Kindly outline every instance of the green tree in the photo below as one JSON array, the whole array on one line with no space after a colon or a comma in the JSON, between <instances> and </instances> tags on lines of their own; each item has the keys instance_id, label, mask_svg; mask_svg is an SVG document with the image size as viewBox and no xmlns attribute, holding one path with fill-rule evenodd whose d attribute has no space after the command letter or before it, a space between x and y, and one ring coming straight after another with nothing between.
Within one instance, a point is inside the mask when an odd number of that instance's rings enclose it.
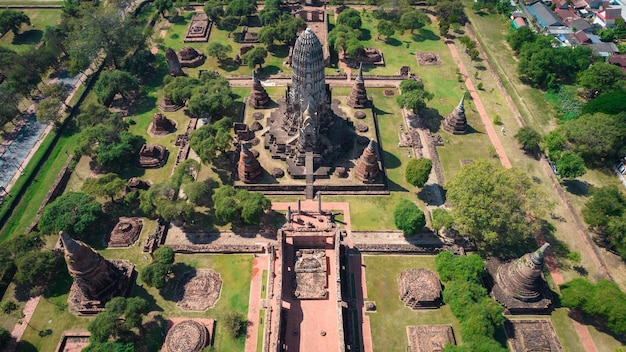
<instances>
[{"instance_id":1,"label":"green tree","mask_svg":"<svg viewBox=\"0 0 626 352\"><path fill-rule=\"evenodd\" d=\"M11 333L7 330L3 328L0 328L0 348L5 348L10 340L11 340Z\"/></svg>"},{"instance_id":2,"label":"green tree","mask_svg":"<svg viewBox=\"0 0 626 352\"><path fill-rule=\"evenodd\" d=\"M558 130L553 130L544 136L540 146L542 151L544 151L548 156L550 158L555 160L559 158L562 151L564 151L567 145L567 139L563 133Z\"/></svg>"},{"instance_id":3,"label":"green tree","mask_svg":"<svg viewBox=\"0 0 626 352\"><path fill-rule=\"evenodd\" d=\"M218 153L223 153L229 149L232 138L230 131L232 120L228 118L225 118L209 125L205 125L198 129L192 132L190 139L190 145L204 163L211 163L218 155Z\"/></svg>"},{"instance_id":4,"label":"green tree","mask_svg":"<svg viewBox=\"0 0 626 352\"><path fill-rule=\"evenodd\" d=\"M242 57L242 61L249 67L254 69L258 64L260 69L264 63L268 54L267 50L263 47L256 47L246 53Z\"/></svg>"},{"instance_id":5,"label":"green tree","mask_svg":"<svg viewBox=\"0 0 626 352\"><path fill-rule=\"evenodd\" d=\"M174 171L173 175L171 179L174 185L178 188L183 184L190 183L194 181L201 168L201 164L197 161L193 159L187 159L176 167Z\"/></svg>"},{"instance_id":6,"label":"green tree","mask_svg":"<svg viewBox=\"0 0 626 352\"><path fill-rule=\"evenodd\" d=\"M545 206L540 201L540 193L526 174L513 169L507 169L496 167L485 160L480 160L462 168L449 182L447 186L447 197L453 208L452 212L455 220L455 227L463 234L474 240L480 249L502 256L517 255L521 244L528 240L537 228L537 224L529 219L541 215Z\"/></svg>"},{"instance_id":7,"label":"green tree","mask_svg":"<svg viewBox=\"0 0 626 352\"><path fill-rule=\"evenodd\" d=\"M204 7L204 11L205 13L212 22L218 23L220 19L220 18L224 16L224 12L222 3L218 0L210 0L205 3Z\"/></svg>"},{"instance_id":8,"label":"green tree","mask_svg":"<svg viewBox=\"0 0 626 352\"><path fill-rule=\"evenodd\" d=\"M221 62L227 59L228 55L231 53L232 49L231 45L218 42L213 42L208 45L207 50L207 54L208 56L217 58L217 60Z\"/></svg>"},{"instance_id":9,"label":"green tree","mask_svg":"<svg viewBox=\"0 0 626 352\"><path fill-rule=\"evenodd\" d=\"M591 198L585 205L582 212L585 221L595 232L603 233L607 228L611 218L617 218L622 216L626 209L626 197L624 197L618 188L614 186L605 186L593 190Z\"/></svg>"},{"instance_id":10,"label":"green tree","mask_svg":"<svg viewBox=\"0 0 626 352\"><path fill-rule=\"evenodd\" d=\"M144 138L126 131L122 131L116 138L105 144L100 144L95 151L96 157L95 159L102 169L108 171L120 171L129 167L135 159L141 147L145 142Z\"/></svg>"},{"instance_id":11,"label":"green tree","mask_svg":"<svg viewBox=\"0 0 626 352\"><path fill-rule=\"evenodd\" d=\"M223 319L224 325L227 331L232 338L237 338L245 334L246 328L248 321L241 313L233 311L229 311L225 313Z\"/></svg>"},{"instance_id":12,"label":"green tree","mask_svg":"<svg viewBox=\"0 0 626 352\"><path fill-rule=\"evenodd\" d=\"M539 144L541 141L541 135L531 127L525 126L518 130L514 137L526 152L536 153L539 149Z\"/></svg>"},{"instance_id":13,"label":"green tree","mask_svg":"<svg viewBox=\"0 0 626 352\"><path fill-rule=\"evenodd\" d=\"M415 90L411 90L406 92L402 92L402 94L397 97L397 101L400 106L409 110L417 114L420 111L426 107L426 104L422 92Z\"/></svg>"},{"instance_id":14,"label":"green tree","mask_svg":"<svg viewBox=\"0 0 626 352\"><path fill-rule=\"evenodd\" d=\"M49 251L34 251L22 254L15 259L15 263L17 270L14 279L18 284L33 285L48 277L55 264L56 260L53 252L48 250Z\"/></svg>"},{"instance_id":15,"label":"green tree","mask_svg":"<svg viewBox=\"0 0 626 352\"><path fill-rule=\"evenodd\" d=\"M448 211L443 208L437 208L432 211L432 222L433 230L437 231L442 228L448 229L452 227L454 223L454 219L452 215Z\"/></svg>"},{"instance_id":16,"label":"green tree","mask_svg":"<svg viewBox=\"0 0 626 352\"><path fill-rule=\"evenodd\" d=\"M534 42L537 36L534 32L529 26L524 26L526 27L522 27L515 31L511 31L506 37L506 39L510 47L514 50L516 54L519 54L521 49L524 44Z\"/></svg>"},{"instance_id":17,"label":"green tree","mask_svg":"<svg viewBox=\"0 0 626 352\"><path fill-rule=\"evenodd\" d=\"M381 40L380 39L380 35L381 35L387 39L391 37L395 32L395 25L393 22L385 20L380 20L378 23L377 27L378 35L377 39Z\"/></svg>"},{"instance_id":18,"label":"green tree","mask_svg":"<svg viewBox=\"0 0 626 352\"><path fill-rule=\"evenodd\" d=\"M419 29L423 28L426 24L430 24L432 22L428 16L424 12L420 10L413 10L408 12L404 12L400 18L399 24L403 30L410 30L411 35L415 29Z\"/></svg>"},{"instance_id":19,"label":"green tree","mask_svg":"<svg viewBox=\"0 0 626 352\"><path fill-rule=\"evenodd\" d=\"M406 181L412 185L420 188L424 186L428 179L432 168L432 161L429 159L421 158L419 159L411 159L406 167L406 171L405 175Z\"/></svg>"},{"instance_id":20,"label":"green tree","mask_svg":"<svg viewBox=\"0 0 626 352\"><path fill-rule=\"evenodd\" d=\"M95 102L89 102L80 106L80 111L76 118L78 124L81 129L94 126L98 124L111 124L119 127L119 130L123 130L127 127L119 115L115 116L104 106ZM114 120L109 120L113 118Z\"/></svg>"},{"instance_id":21,"label":"green tree","mask_svg":"<svg viewBox=\"0 0 626 352\"><path fill-rule=\"evenodd\" d=\"M577 154L573 152L569 151L565 151L556 162L556 167L562 177L568 179L572 179L583 175L586 171L585 167L585 163L583 159Z\"/></svg>"},{"instance_id":22,"label":"green tree","mask_svg":"<svg viewBox=\"0 0 626 352\"><path fill-rule=\"evenodd\" d=\"M608 160L613 160L620 157L626 142L626 113L622 113L617 115L608 115L600 113L589 115L583 115L576 119L567 121L560 129L567 139L573 151L579 154L585 161L589 165L598 165Z\"/></svg>"},{"instance_id":23,"label":"green tree","mask_svg":"<svg viewBox=\"0 0 626 352\"><path fill-rule=\"evenodd\" d=\"M396 206L394 210L394 221L397 228L403 231L405 236L412 236L418 234L426 224L425 216L422 210L417 207L414 203L406 199L402 199Z\"/></svg>"},{"instance_id":24,"label":"green tree","mask_svg":"<svg viewBox=\"0 0 626 352\"><path fill-rule=\"evenodd\" d=\"M241 222L250 225L257 225L261 222L264 211L271 207L271 202L259 192L249 192L243 189L237 190L230 186L222 186L216 190L213 196L213 200L215 209L215 216L220 220L226 222Z\"/></svg>"},{"instance_id":25,"label":"green tree","mask_svg":"<svg viewBox=\"0 0 626 352\"><path fill-rule=\"evenodd\" d=\"M139 80L127 71L117 70L111 70L102 72L94 86L94 92L98 98L98 101L106 106L110 104L118 93L124 98L128 99L139 91Z\"/></svg>"},{"instance_id":26,"label":"green tree","mask_svg":"<svg viewBox=\"0 0 626 352\"><path fill-rule=\"evenodd\" d=\"M10 122L12 123L18 116L20 112L18 105L18 103L21 99L21 95L13 90L6 84L0 84L0 128L1 128Z\"/></svg>"},{"instance_id":27,"label":"green tree","mask_svg":"<svg viewBox=\"0 0 626 352\"><path fill-rule=\"evenodd\" d=\"M95 343L91 342L87 347L82 350L82 352L135 352L135 348L133 343L129 342L123 342L118 341L114 342Z\"/></svg>"},{"instance_id":28,"label":"green tree","mask_svg":"<svg viewBox=\"0 0 626 352\"><path fill-rule=\"evenodd\" d=\"M88 329L91 334L90 339L90 343L94 344L107 342L110 338L117 339L123 334L128 332L132 329L141 327L142 318L149 310L149 306L147 301L140 297L133 297L129 298L119 297L115 297L105 304L105 310L97 315L96 318L89 323Z\"/></svg>"},{"instance_id":29,"label":"green tree","mask_svg":"<svg viewBox=\"0 0 626 352\"><path fill-rule=\"evenodd\" d=\"M188 200L192 203L199 206L209 206L213 191L212 180L207 180L205 181L198 181L189 183L184 185L183 189L186 195Z\"/></svg>"},{"instance_id":30,"label":"green tree","mask_svg":"<svg viewBox=\"0 0 626 352\"><path fill-rule=\"evenodd\" d=\"M626 111L626 90L622 89L619 89L611 92L604 93L595 98L584 105L581 112L583 114L593 114L599 112L611 115L615 115Z\"/></svg>"},{"instance_id":31,"label":"green tree","mask_svg":"<svg viewBox=\"0 0 626 352\"><path fill-rule=\"evenodd\" d=\"M276 27L270 26L264 26L260 31L258 35L258 37L259 41L269 47L271 47L274 45L278 38Z\"/></svg>"},{"instance_id":32,"label":"green tree","mask_svg":"<svg viewBox=\"0 0 626 352\"><path fill-rule=\"evenodd\" d=\"M336 21L338 25L345 25L351 28L356 29L361 28L362 22L360 15L358 11L354 9L346 9L339 14Z\"/></svg>"},{"instance_id":33,"label":"green tree","mask_svg":"<svg viewBox=\"0 0 626 352\"><path fill-rule=\"evenodd\" d=\"M15 35L19 34L20 29L23 24L31 25L30 19L27 15L22 12L17 11L9 9L4 10L0 11L0 37L7 33L7 32L12 31Z\"/></svg>"},{"instance_id":34,"label":"green tree","mask_svg":"<svg viewBox=\"0 0 626 352\"><path fill-rule=\"evenodd\" d=\"M101 197L108 196L114 204L115 201L115 197L120 195L125 190L126 182L114 173L109 173L99 177L93 178L88 178L84 183L82 187L82 191L94 197Z\"/></svg>"},{"instance_id":35,"label":"green tree","mask_svg":"<svg viewBox=\"0 0 626 352\"><path fill-rule=\"evenodd\" d=\"M251 0L235 0L228 2L225 11L226 16L235 16L239 17L253 14L256 10L256 6L255 1Z\"/></svg>"},{"instance_id":36,"label":"green tree","mask_svg":"<svg viewBox=\"0 0 626 352\"><path fill-rule=\"evenodd\" d=\"M70 71L77 72L87 67L97 57L103 53L106 63L111 63L115 68L119 68L121 60L126 57L130 50L137 46L143 37L140 33L141 29L138 23L134 21L133 16L124 16L125 12L108 6L101 6L88 11L83 11L68 36L72 45L70 49Z\"/></svg>"},{"instance_id":37,"label":"green tree","mask_svg":"<svg viewBox=\"0 0 626 352\"><path fill-rule=\"evenodd\" d=\"M231 16L229 15L227 16L222 18L219 22L219 28L228 32L228 37L229 39L233 31L235 31L238 27L240 22L240 18L235 16Z\"/></svg>"},{"instance_id":38,"label":"green tree","mask_svg":"<svg viewBox=\"0 0 626 352\"><path fill-rule=\"evenodd\" d=\"M604 93L616 90L624 86L622 81L626 76L616 65L602 62L598 62L581 72L578 77L578 84L582 86L586 91L585 96L590 99L594 98Z\"/></svg>"},{"instance_id":39,"label":"green tree","mask_svg":"<svg viewBox=\"0 0 626 352\"><path fill-rule=\"evenodd\" d=\"M160 289L164 287L167 281L167 278L170 272L175 259L174 251L169 247L165 246L157 249L153 254L154 259L141 273L141 280L145 282L148 286Z\"/></svg>"},{"instance_id":40,"label":"green tree","mask_svg":"<svg viewBox=\"0 0 626 352\"><path fill-rule=\"evenodd\" d=\"M165 18L165 13L169 11L173 8L173 4L172 0L155 0L153 4L162 17Z\"/></svg>"},{"instance_id":41,"label":"green tree","mask_svg":"<svg viewBox=\"0 0 626 352\"><path fill-rule=\"evenodd\" d=\"M83 193L73 192L66 192L45 207L38 225L39 230L45 234L57 233L61 231L64 231L74 238L82 238L95 229L102 216L101 204L97 202L90 196Z\"/></svg>"}]
</instances>

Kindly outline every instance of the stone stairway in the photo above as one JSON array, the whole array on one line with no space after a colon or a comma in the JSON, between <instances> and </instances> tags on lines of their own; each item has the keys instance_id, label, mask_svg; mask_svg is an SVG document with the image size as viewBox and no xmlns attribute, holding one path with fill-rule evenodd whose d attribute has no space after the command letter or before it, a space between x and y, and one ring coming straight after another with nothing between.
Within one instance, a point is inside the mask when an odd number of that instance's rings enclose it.
<instances>
[{"instance_id":1,"label":"stone stairway","mask_svg":"<svg viewBox=\"0 0 626 352\"><path fill-rule=\"evenodd\" d=\"M313 184L314 184L313 151L307 151L305 155L305 164L306 186L305 193L306 199L314 199L314 189Z\"/></svg>"}]
</instances>

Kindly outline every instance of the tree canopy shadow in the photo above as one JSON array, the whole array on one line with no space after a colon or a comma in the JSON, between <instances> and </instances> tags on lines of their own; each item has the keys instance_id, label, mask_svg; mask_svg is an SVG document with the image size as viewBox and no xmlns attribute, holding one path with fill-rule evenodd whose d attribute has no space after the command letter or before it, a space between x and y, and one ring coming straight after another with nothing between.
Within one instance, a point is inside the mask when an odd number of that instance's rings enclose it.
<instances>
[{"instance_id":1,"label":"tree canopy shadow","mask_svg":"<svg viewBox=\"0 0 626 352\"><path fill-rule=\"evenodd\" d=\"M133 104L129 112L131 116L138 115L148 112L156 108L157 104L157 98L143 93Z\"/></svg>"},{"instance_id":2,"label":"tree canopy shadow","mask_svg":"<svg viewBox=\"0 0 626 352\"><path fill-rule=\"evenodd\" d=\"M417 197L421 200L427 205L432 206L440 206L445 203L445 199L443 190L441 186L437 184L428 184L423 187L420 190L417 194Z\"/></svg>"},{"instance_id":3,"label":"tree canopy shadow","mask_svg":"<svg viewBox=\"0 0 626 352\"><path fill-rule=\"evenodd\" d=\"M486 66L485 66L481 64L477 65L476 64L475 68L480 71L485 71L487 70Z\"/></svg>"},{"instance_id":4,"label":"tree canopy shadow","mask_svg":"<svg viewBox=\"0 0 626 352\"><path fill-rule=\"evenodd\" d=\"M195 268L185 263L178 262L173 265L171 271L170 277L168 279L165 286L159 290L159 294L161 295L163 299L170 301L175 302L175 293L176 287L181 279L187 272L196 270Z\"/></svg>"},{"instance_id":5,"label":"tree canopy shadow","mask_svg":"<svg viewBox=\"0 0 626 352\"><path fill-rule=\"evenodd\" d=\"M232 58L227 58L227 59L220 61L219 62L219 68L220 68L228 72L231 72L237 70L240 66L240 65L234 62Z\"/></svg>"},{"instance_id":6,"label":"tree canopy shadow","mask_svg":"<svg viewBox=\"0 0 626 352\"><path fill-rule=\"evenodd\" d=\"M274 75L279 73L283 70L281 68L275 65L268 65L263 67L259 70L260 74L265 75Z\"/></svg>"},{"instance_id":7,"label":"tree canopy shadow","mask_svg":"<svg viewBox=\"0 0 626 352\"><path fill-rule=\"evenodd\" d=\"M428 40L436 41L440 39L441 39L441 37L437 35L432 31L426 28L421 28L418 32L411 35L411 39L415 42L422 42Z\"/></svg>"},{"instance_id":8,"label":"tree canopy shadow","mask_svg":"<svg viewBox=\"0 0 626 352\"><path fill-rule=\"evenodd\" d=\"M289 51L289 46L287 45L273 45L268 48L268 50L272 55L273 56L279 58L284 58L288 57Z\"/></svg>"},{"instance_id":9,"label":"tree canopy shadow","mask_svg":"<svg viewBox=\"0 0 626 352\"><path fill-rule=\"evenodd\" d=\"M137 296L145 299L149 306L151 311L157 311L161 312L165 310L158 305L155 299L146 289L142 284L138 284L136 282L131 291L131 296Z\"/></svg>"},{"instance_id":10,"label":"tree canopy shadow","mask_svg":"<svg viewBox=\"0 0 626 352\"><path fill-rule=\"evenodd\" d=\"M359 38L360 41L367 41L372 39L371 31L368 29L364 28L360 28L361 35Z\"/></svg>"},{"instance_id":11,"label":"tree canopy shadow","mask_svg":"<svg viewBox=\"0 0 626 352\"><path fill-rule=\"evenodd\" d=\"M565 185L568 192L577 196L581 196L588 197L593 190L593 185L585 181L575 179L573 180L564 180L563 183Z\"/></svg>"},{"instance_id":12,"label":"tree canopy shadow","mask_svg":"<svg viewBox=\"0 0 626 352\"><path fill-rule=\"evenodd\" d=\"M43 31L38 29L28 30L15 35L12 41L12 45L32 45L36 44L40 42L43 36Z\"/></svg>"},{"instance_id":13,"label":"tree canopy shadow","mask_svg":"<svg viewBox=\"0 0 626 352\"><path fill-rule=\"evenodd\" d=\"M387 44L391 46L397 47L402 45L402 42L399 40L395 38L390 37L385 39L385 44Z\"/></svg>"},{"instance_id":14,"label":"tree canopy shadow","mask_svg":"<svg viewBox=\"0 0 626 352\"><path fill-rule=\"evenodd\" d=\"M399 158L395 155L384 150L383 149L382 155L383 153L383 158L385 162L385 168L388 169L393 169L397 168L401 166L401 162Z\"/></svg>"}]
</instances>

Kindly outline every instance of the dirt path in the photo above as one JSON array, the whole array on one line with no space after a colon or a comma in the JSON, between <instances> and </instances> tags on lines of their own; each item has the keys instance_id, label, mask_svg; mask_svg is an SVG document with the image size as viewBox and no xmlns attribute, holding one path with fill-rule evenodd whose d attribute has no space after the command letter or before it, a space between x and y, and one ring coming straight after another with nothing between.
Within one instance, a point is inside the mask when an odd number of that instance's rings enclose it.
<instances>
[{"instance_id":1,"label":"dirt path","mask_svg":"<svg viewBox=\"0 0 626 352\"><path fill-rule=\"evenodd\" d=\"M253 263L249 302L248 313L248 320L251 324L247 326L245 347L245 351L256 351L257 349L259 323L259 315L261 303L261 296L262 288L265 283L262 282L262 276L263 270L267 270L269 261L267 255L255 255Z\"/></svg>"},{"instance_id":2,"label":"dirt path","mask_svg":"<svg viewBox=\"0 0 626 352\"><path fill-rule=\"evenodd\" d=\"M464 65L461 61L459 54L452 40L447 39L446 43L457 65L462 76L465 77L465 84L470 94L485 127L487 133L495 149L502 164L506 168L511 168L512 166L497 135L494 127L481 101Z\"/></svg>"},{"instance_id":3,"label":"dirt path","mask_svg":"<svg viewBox=\"0 0 626 352\"><path fill-rule=\"evenodd\" d=\"M12 338L7 347L6 352L12 352L16 350L17 344L21 339L39 302L41 297L42 296L37 296L29 299L25 305L23 312L24 316L15 326L11 333Z\"/></svg>"}]
</instances>

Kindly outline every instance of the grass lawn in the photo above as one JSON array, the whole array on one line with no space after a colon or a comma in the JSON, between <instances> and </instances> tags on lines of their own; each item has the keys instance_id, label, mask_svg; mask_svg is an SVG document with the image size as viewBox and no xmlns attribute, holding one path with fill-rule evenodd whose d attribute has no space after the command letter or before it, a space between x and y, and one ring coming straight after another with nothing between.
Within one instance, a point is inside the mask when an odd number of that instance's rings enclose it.
<instances>
[{"instance_id":1,"label":"grass lawn","mask_svg":"<svg viewBox=\"0 0 626 352\"><path fill-rule=\"evenodd\" d=\"M438 309L428 310L413 310L405 306L398 296L397 285L397 278L402 271L413 268L424 268L435 271L434 264L435 256L364 256L365 270L368 296L365 300L374 301L377 307L377 313L367 313L370 319L373 344L373 351L404 351L408 343L406 332L406 326L413 325L423 325L446 324L452 325L455 338L458 344L462 344L458 321L451 312L449 307L445 305Z\"/></svg>"},{"instance_id":2,"label":"grass lawn","mask_svg":"<svg viewBox=\"0 0 626 352\"><path fill-rule=\"evenodd\" d=\"M265 309L260 309L259 313L259 317L258 321L259 321L257 337L257 347L256 351L259 352L263 351L264 330L265 323L264 318L265 320Z\"/></svg>"},{"instance_id":3,"label":"grass lawn","mask_svg":"<svg viewBox=\"0 0 626 352\"><path fill-rule=\"evenodd\" d=\"M6 47L17 52L23 52L33 47L42 39L47 26L54 26L60 21L62 13L60 9L19 9L18 11L24 12L30 19L32 25L22 25L21 31L16 37L11 31L0 38L0 46ZM0 0L0 6L5 5L5 0Z\"/></svg>"}]
</instances>

